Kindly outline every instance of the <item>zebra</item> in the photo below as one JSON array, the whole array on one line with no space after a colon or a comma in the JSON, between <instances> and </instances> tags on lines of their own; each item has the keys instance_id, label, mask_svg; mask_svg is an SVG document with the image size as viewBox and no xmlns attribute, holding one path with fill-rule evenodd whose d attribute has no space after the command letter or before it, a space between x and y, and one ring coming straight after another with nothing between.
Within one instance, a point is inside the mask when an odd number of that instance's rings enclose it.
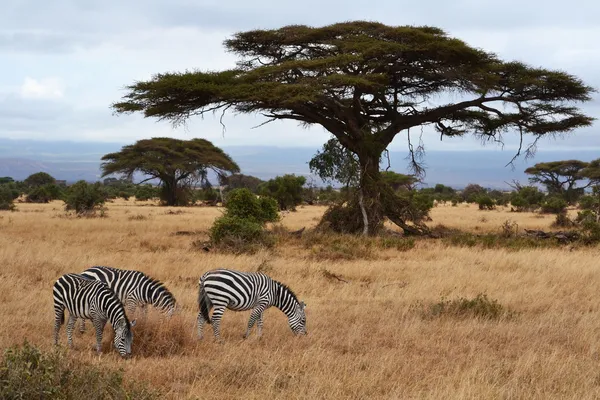
<instances>
[{"instance_id":1,"label":"zebra","mask_svg":"<svg viewBox=\"0 0 600 400\"><path fill-rule=\"evenodd\" d=\"M126 315L124 307L113 291L101 282L89 279L73 273L68 273L58 278L53 287L54 311L55 315L54 338L54 344L58 345L60 327L64 324L64 317L65 307L69 312L69 317L66 328L69 348L73 346L72 332L77 318L91 319L96 331L96 351L101 354L101 345L103 332L106 322L110 321L115 333L114 346L122 357L130 357L133 338L132 328L136 323L135 319L130 322Z\"/></svg>"},{"instance_id":2,"label":"zebra","mask_svg":"<svg viewBox=\"0 0 600 400\"><path fill-rule=\"evenodd\" d=\"M110 289L112 289L123 304L130 315L135 311L137 305L144 311L144 319L147 313L146 305L151 304L166 313L169 317L172 316L176 308L176 301L172 293L165 287L163 283L146 275L142 272L133 270L125 270L112 267L102 266L93 266L82 272L81 275L87 278L97 280L107 284ZM80 332L85 332L85 321L81 320Z\"/></svg>"},{"instance_id":3,"label":"zebra","mask_svg":"<svg viewBox=\"0 0 600 400\"><path fill-rule=\"evenodd\" d=\"M207 322L213 325L213 332L218 342L222 342L220 335L220 324L222 316L226 308L235 311L244 311L252 309L246 332L242 337L247 339L253 326L257 322L257 335L261 337L263 324L263 312L271 306L279 308L288 318L289 326L294 334L307 335L306 326L305 303L299 301L290 288L260 272L243 272L226 269L216 269L204 273L199 280L199 311L197 319L198 338L202 340L204 323ZM214 307L211 321L209 310Z\"/></svg>"}]
</instances>

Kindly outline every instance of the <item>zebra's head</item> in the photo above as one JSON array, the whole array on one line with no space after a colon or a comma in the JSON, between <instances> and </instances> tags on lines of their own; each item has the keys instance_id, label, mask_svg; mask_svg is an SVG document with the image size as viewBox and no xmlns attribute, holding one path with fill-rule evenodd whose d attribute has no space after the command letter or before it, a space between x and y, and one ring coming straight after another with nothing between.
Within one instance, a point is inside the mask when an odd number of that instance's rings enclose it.
<instances>
[{"instance_id":1,"label":"zebra's head","mask_svg":"<svg viewBox=\"0 0 600 400\"><path fill-rule=\"evenodd\" d=\"M133 341L133 334L131 328L136 325L136 320L134 320L129 323L123 319L115 328L114 346L122 357L129 357L131 354L131 349Z\"/></svg>"},{"instance_id":2,"label":"zebra's head","mask_svg":"<svg viewBox=\"0 0 600 400\"><path fill-rule=\"evenodd\" d=\"M295 307L293 312L288 319L290 327L295 335L307 335L306 324L306 316L304 310L306 306L304 302L298 302Z\"/></svg>"}]
</instances>

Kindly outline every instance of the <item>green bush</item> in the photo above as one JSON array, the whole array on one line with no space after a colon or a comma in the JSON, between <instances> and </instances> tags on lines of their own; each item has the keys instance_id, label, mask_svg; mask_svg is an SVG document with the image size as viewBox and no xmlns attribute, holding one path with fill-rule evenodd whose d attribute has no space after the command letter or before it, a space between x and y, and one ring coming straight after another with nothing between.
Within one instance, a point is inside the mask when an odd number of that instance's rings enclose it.
<instances>
[{"instance_id":1,"label":"green bush","mask_svg":"<svg viewBox=\"0 0 600 400\"><path fill-rule=\"evenodd\" d=\"M0 185L0 210L7 210L12 211L16 208L13 202L14 199L12 190L6 185Z\"/></svg>"},{"instance_id":2,"label":"green bush","mask_svg":"<svg viewBox=\"0 0 600 400\"><path fill-rule=\"evenodd\" d=\"M263 197L259 198L248 189L243 188L232 190L227 196L225 204L227 216L236 218L252 220L261 224L268 222L275 222L279 220L278 207L276 200L269 197Z\"/></svg>"},{"instance_id":3,"label":"green bush","mask_svg":"<svg viewBox=\"0 0 600 400\"><path fill-rule=\"evenodd\" d=\"M149 184L145 184L147 185L138 186L134 194L136 200L143 201L151 200L159 197L159 189L154 187Z\"/></svg>"},{"instance_id":4,"label":"green bush","mask_svg":"<svg viewBox=\"0 0 600 400\"><path fill-rule=\"evenodd\" d=\"M88 400L101 399L160 399L159 393L142 385L123 381L123 370L111 370L104 367L90 365L70 358L57 349L51 352L44 352L26 342L21 346L14 346L5 350L0 369L0 398L5 399L84 399Z\"/></svg>"},{"instance_id":5,"label":"green bush","mask_svg":"<svg viewBox=\"0 0 600 400\"><path fill-rule=\"evenodd\" d=\"M567 202L563 198L557 197L550 197L546 198L542 205L541 211L544 213L560 214L565 212L567 206Z\"/></svg>"},{"instance_id":6,"label":"green bush","mask_svg":"<svg viewBox=\"0 0 600 400\"><path fill-rule=\"evenodd\" d=\"M479 210L493 210L495 207L495 203L493 199L489 196L484 194L485 195L481 195L476 198L476 203L478 204Z\"/></svg>"},{"instance_id":7,"label":"green bush","mask_svg":"<svg viewBox=\"0 0 600 400\"><path fill-rule=\"evenodd\" d=\"M259 198L247 188L233 189L227 196L225 204L226 211L224 215L215 221L209 232L210 241L218 248L235 253L253 252L260 247L273 247L274 239L265 231L265 223L270 222L276 222L280 219L277 208L277 203L274 199L266 197Z\"/></svg>"},{"instance_id":8,"label":"green bush","mask_svg":"<svg viewBox=\"0 0 600 400\"><path fill-rule=\"evenodd\" d=\"M66 204L64 208L68 211L73 210L78 214L93 213L103 205L106 200L107 195L99 181L93 184L89 184L83 180L80 180L67 188L64 200Z\"/></svg>"},{"instance_id":9,"label":"green bush","mask_svg":"<svg viewBox=\"0 0 600 400\"><path fill-rule=\"evenodd\" d=\"M57 184L52 183L39 186L34 188L27 194L26 201L30 203L47 203L53 200L57 200L61 198L63 194L62 190Z\"/></svg>"},{"instance_id":10,"label":"green bush","mask_svg":"<svg viewBox=\"0 0 600 400\"><path fill-rule=\"evenodd\" d=\"M268 197L274 198L278 203L280 210L289 210L294 211L298 205L302 202L303 190L303 186L306 182L306 178L303 176L297 176L293 174L288 174L276 177L262 184L259 189L259 194Z\"/></svg>"}]
</instances>

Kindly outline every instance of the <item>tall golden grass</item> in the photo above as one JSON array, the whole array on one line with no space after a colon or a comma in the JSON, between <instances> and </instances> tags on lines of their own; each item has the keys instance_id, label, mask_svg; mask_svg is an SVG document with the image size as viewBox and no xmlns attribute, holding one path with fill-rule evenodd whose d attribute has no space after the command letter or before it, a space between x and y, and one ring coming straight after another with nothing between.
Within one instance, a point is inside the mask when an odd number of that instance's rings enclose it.
<instances>
[{"instance_id":1,"label":"tall golden grass","mask_svg":"<svg viewBox=\"0 0 600 400\"><path fill-rule=\"evenodd\" d=\"M414 249L404 251L386 250L382 256L363 260L320 260L310 256L308 248L291 247L250 255L236 256L201 251L191 243L206 239L206 230L221 211L215 208L166 208L147 203L117 201L108 205L107 217L93 219L66 217L60 201L44 205L18 204L19 212L0 212L0 345L4 348L27 340L45 349L52 348L53 315L51 287L55 279L65 272L79 272L94 264L141 270L167 283L183 309L169 321L150 308L148 320L136 325L132 360L121 360L110 342L111 328L107 325L102 356L91 350L95 341L92 329L74 335L75 348L69 356L112 368L124 368L126 379L147 381L170 398L406 398L457 399L486 398L531 399L566 398L588 399L600 397L599 342L596 336L600 331L598 248L512 251L449 247L436 240L418 241ZM201 342L195 339L197 280L208 269L223 267L249 271L262 266L272 277L288 284L307 305L307 337L293 337L284 314L273 308L266 311L263 338L242 339L250 313L225 312L222 325L223 346L215 342L209 325ZM548 229L553 219L529 213L511 213L506 209L482 212L471 206L436 206L430 223L475 231L495 231L509 218L522 228ZM413 305L437 303L443 298L473 297L482 292L514 312L513 318L486 320L471 318L423 318ZM300 207L298 212L285 215L282 223L291 229L314 226L325 208ZM66 346L65 327L61 329L60 344ZM330 273L340 277L347 282L331 278ZM178 236L178 231L194 232Z\"/></svg>"}]
</instances>

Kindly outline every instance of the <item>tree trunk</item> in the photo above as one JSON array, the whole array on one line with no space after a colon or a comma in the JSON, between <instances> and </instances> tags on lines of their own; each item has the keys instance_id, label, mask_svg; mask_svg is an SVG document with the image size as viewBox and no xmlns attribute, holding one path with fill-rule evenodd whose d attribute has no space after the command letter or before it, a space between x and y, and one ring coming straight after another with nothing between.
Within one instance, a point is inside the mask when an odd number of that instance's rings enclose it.
<instances>
[{"instance_id":1,"label":"tree trunk","mask_svg":"<svg viewBox=\"0 0 600 400\"><path fill-rule=\"evenodd\" d=\"M175 206L178 204L177 199L177 181L174 179L163 179L162 196L162 200L166 206Z\"/></svg>"},{"instance_id":2,"label":"tree trunk","mask_svg":"<svg viewBox=\"0 0 600 400\"><path fill-rule=\"evenodd\" d=\"M354 196L349 199L345 205L338 205L331 208L327 211L319 225L333 230L340 233L350 233L368 235L376 235L381 232L386 217L404 230L405 234L422 234L428 232L427 228L419 222L419 215L412 206L410 200L398 196L389 185L383 182L379 169L380 152L357 152L361 171L360 186ZM407 225L406 220L416 221L416 225Z\"/></svg>"}]
</instances>

